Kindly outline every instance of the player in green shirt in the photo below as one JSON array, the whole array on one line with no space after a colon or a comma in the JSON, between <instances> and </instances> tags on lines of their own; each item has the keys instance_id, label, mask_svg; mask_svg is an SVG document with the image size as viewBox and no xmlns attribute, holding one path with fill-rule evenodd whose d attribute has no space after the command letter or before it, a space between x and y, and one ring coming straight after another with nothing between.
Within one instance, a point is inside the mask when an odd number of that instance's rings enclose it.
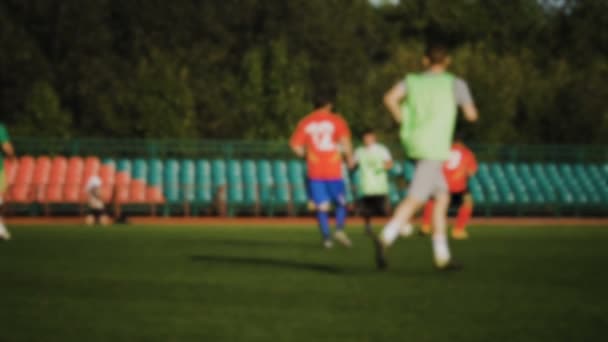
<instances>
[{"instance_id":1,"label":"player in green shirt","mask_svg":"<svg viewBox=\"0 0 608 342\"><path fill-rule=\"evenodd\" d=\"M364 145L356 149L354 156L358 170L358 178L357 189L361 213L365 221L365 229L367 234L372 235L371 217L375 215L385 215L389 189L388 176L387 171L391 169L393 165L393 161L389 150L383 145L377 142L376 134L370 129L366 129L362 136Z\"/></svg>"},{"instance_id":2,"label":"player in green shirt","mask_svg":"<svg viewBox=\"0 0 608 342\"><path fill-rule=\"evenodd\" d=\"M452 262L447 239L447 214L450 198L442 170L443 162L448 159L458 108L461 108L467 121L473 122L477 120L478 114L466 83L447 71L451 61L446 48L439 45L431 45L426 49L423 61L426 72L406 74L405 80L398 83L385 94L384 101L392 116L401 126L400 137L408 157L416 161L415 172L406 197L396 209L394 215L384 228L376 244L377 250L376 259L378 268L386 268L385 250L396 240L403 225L410 221L415 214L430 197L435 197L435 206L433 216L434 233L432 237L435 267L441 270L459 268Z\"/></svg>"},{"instance_id":3,"label":"player in green shirt","mask_svg":"<svg viewBox=\"0 0 608 342\"><path fill-rule=\"evenodd\" d=\"M3 202L4 194L7 188L7 177L4 166L4 154L9 158L14 158L14 150L12 145L6 128L4 124L0 123L0 149L2 150L0 153L0 241L10 239L10 234L6 228L3 221L2 217L3 209Z\"/></svg>"}]
</instances>

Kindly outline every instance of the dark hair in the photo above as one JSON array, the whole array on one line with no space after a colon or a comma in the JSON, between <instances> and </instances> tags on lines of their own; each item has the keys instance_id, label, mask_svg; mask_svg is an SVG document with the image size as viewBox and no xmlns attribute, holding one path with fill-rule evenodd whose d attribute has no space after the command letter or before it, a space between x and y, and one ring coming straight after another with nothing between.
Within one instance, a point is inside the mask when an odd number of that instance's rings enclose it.
<instances>
[{"instance_id":1,"label":"dark hair","mask_svg":"<svg viewBox=\"0 0 608 342\"><path fill-rule=\"evenodd\" d=\"M374 134L375 132L372 128L368 127L366 128L364 128L361 132L361 136L362 138L367 135L370 134Z\"/></svg>"},{"instance_id":2,"label":"dark hair","mask_svg":"<svg viewBox=\"0 0 608 342\"><path fill-rule=\"evenodd\" d=\"M457 141L463 142L466 138L466 134L464 131L460 130L459 130L454 133L453 141L455 142L459 142Z\"/></svg>"},{"instance_id":3,"label":"dark hair","mask_svg":"<svg viewBox=\"0 0 608 342\"><path fill-rule=\"evenodd\" d=\"M425 50L425 55L429 60L431 65L441 64L445 61L448 56L448 50L446 46L442 44L438 43L430 43Z\"/></svg>"},{"instance_id":4,"label":"dark hair","mask_svg":"<svg viewBox=\"0 0 608 342\"><path fill-rule=\"evenodd\" d=\"M313 100L313 104L315 108L316 109L321 108L327 105L332 104L334 103L335 93L336 92L331 89L326 89L322 90L318 90L314 95Z\"/></svg>"}]
</instances>

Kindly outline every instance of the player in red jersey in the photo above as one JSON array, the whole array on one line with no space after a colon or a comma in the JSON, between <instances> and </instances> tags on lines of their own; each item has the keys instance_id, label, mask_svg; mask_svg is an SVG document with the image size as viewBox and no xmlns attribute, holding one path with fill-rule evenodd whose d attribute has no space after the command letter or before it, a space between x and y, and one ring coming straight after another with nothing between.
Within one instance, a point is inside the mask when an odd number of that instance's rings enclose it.
<instances>
[{"instance_id":1,"label":"player in red jersey","mask_svg":"<svg viewBox=\"0 0 608 342\"><path fill-rule=\"evenodd\" d=\"M333 105L332 100L324 96L318 96L315 100L315 110L300 121L290 140L290 146L296 155L307 160L307 174L310 195L315 207L317 218L323 239L323 243L326 248L331 248L333 244L331 237L329 225L329 212L332 202L335 206L336 224L336 232L334 236L337 241L346 246L351 246L351 242L344 231L344 227L347 214L346 201L346 187L343 179L342 166L343 161L342 152L345 156L349 167L354 166L351 135L348 125L341 116L332 112Z\"/></svg>"},{"instance_id":2,"label":"player in red jersey","mask_svg":"<svg viewBox=\"0 0 608 342\"><path fill-rule=\"evenodd\" d=\"M472 151L464 145L461 139L457 138L452 145L449 158L444 164L443 171L451 196L451 202L459 206L456 223L452 232L453 239L464 239L468 238L466 227L472 215L474 203L473 198L468 189L468 179L476 173L478 167L476 159ZM425 234L431 234L431 223L434 206L434 201L429 201L424 208L423 221L421 231Z\"/></svg>"}]
</instances>

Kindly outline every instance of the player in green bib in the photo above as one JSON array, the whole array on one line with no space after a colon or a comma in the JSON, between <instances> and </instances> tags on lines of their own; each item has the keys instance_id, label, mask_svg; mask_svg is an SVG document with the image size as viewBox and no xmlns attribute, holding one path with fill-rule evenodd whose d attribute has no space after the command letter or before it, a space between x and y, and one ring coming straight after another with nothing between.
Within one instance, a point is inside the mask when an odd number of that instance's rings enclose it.
<instances>
[{"instance_id":1,"label":"player in green bib","mask_svg":"<svg viewBox=\"0 0 608 342\"><path fill-rule=\"evenodd\" d=\"M388 171L393 167L393 161L390 152L385 146L377 142L376 136L372 129L364 130L362 137L364 145L356 149L354 157L357 164L358 172L357 192L358 192L360 210L365 222L365 229L367 234L372 235L371 218L375 215L386 215L387 196L389 192Z\"/></svg>"},{"instance_id":2,"label":"player in green bib","mask_svg":"<svg viewBox=\"0 0 608 342\"><path fill-rule=\"evenodd\" d=\"M3 211L3 202L4 194L7 188L7 177L6 172L4 166L4 155L10 158L14 158L14 150L9 138L8 132L4 124L0 123L0 149L2 150L0 153L0 240L10 240L10 234L6 228L3 221L2 217Z\"/></svg>"},{"instance_id":3,"label":"player in green bib","mask_svg":"<svg viewBox=\"0 0 608 342\"><path fill-rule=\"evenodd\" d=\"M426 49L423 64L426 68L425 72L407 74L404 80L398 83L385 94L384 102L395 120L401 125L400 138L408 157L416 161L416 167L406 198L397 207L393 216L383 230L376 244L377 248L376 262L379 268L386 268L385 251L397 238L403 225L408 223L429 198L433 197L435 201L433 220L434 233L432 237L435 267L444 270L459 268L452 262L447 239L447 214L450 198L448 188L443 175L442 168L444 161L448 159L459 105L467 121L473 122L477 120L478 113L473 101L467 84L447 71L451 61L445 46L433 45Z\"/></svg>"}]
</instances>

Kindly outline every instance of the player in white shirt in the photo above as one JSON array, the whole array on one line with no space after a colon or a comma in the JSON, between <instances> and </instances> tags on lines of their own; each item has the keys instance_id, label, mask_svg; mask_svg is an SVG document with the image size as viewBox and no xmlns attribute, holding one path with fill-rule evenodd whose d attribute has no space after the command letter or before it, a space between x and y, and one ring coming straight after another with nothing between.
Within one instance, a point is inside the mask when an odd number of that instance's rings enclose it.
<instances>
[{"instance_id":1,"label":"player in white shirt","mask_svg":"<svg viewBox=\"0 0 608 342\"><path fill-rule=\"evenodd\" d=\"M101 195L102 181L100 177L96 175L92 175L88 180L85 188L88 198L88 212L85 221L87 225L99 224L104 225L108 225L110 221L105 209L105 206L102 199Z\"/></svg>"}]
</instances>

